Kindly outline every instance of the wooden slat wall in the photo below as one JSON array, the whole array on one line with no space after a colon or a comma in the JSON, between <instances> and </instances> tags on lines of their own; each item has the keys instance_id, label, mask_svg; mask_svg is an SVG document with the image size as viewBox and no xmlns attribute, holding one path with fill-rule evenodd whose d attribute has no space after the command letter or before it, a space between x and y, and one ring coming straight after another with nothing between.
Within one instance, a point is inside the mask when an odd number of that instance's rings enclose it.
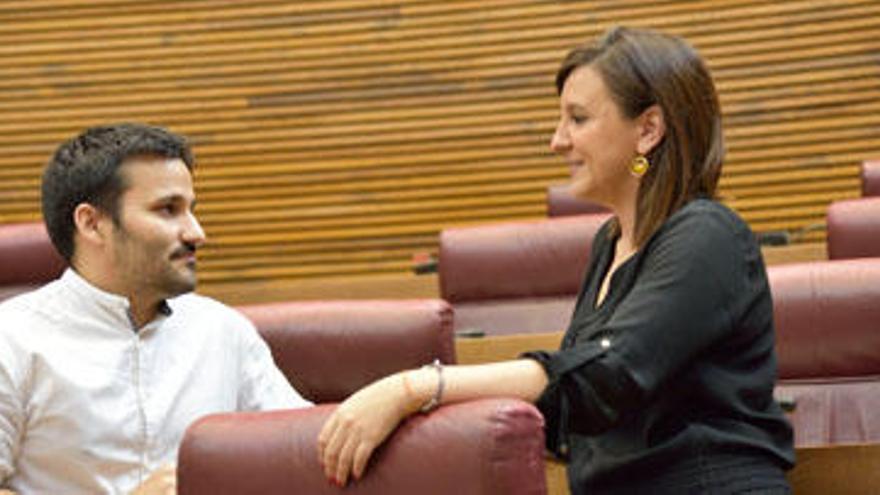
<instances>
[{"instance_id":1,"label":"wooden slat wall","mask_svg":"<svg viewBox=\"0 0 880 495\"><path fill-rule=\"evenodd\" d=\"M201 217L212 242L202 255L201 280L206 290L248 283L281 282L312 278L371 276L409 271L411 253L436 250L436 234L446 226L543 217L546 185L566 180L566 168L547 148L558 112L552 80L559 60L570 47L615 24L653 27L686 36L709 61L720 91L726 119L729 154L722 182L723 197L758 230L809 229L803 239L822 240L824 209L830 201L858 195L857 163L880 151L880 4L877 0L691 1L384 0L254 1L19 0L0 4L0 224L38 219L39 171L56 144L84 127L109 121L138 120L167 126L192 138L199 161L196 179Z\"/></svg>"}]
</instances>

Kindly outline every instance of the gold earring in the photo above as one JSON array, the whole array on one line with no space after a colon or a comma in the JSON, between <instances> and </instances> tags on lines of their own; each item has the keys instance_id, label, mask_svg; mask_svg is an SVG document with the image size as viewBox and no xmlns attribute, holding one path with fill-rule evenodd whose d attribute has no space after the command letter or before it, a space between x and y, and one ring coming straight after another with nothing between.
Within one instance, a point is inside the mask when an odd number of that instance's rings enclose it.
<instances>
[{"instance_id":1,"label":"gold earring","mask_svg":"<svg viewBox=\"0 0 880 495\"><path fill-rule=\"evenodd\" d=\"M637 177L642 177L647 171L650 165L646 157L642 155L637 155L632 161L630 165L630 169L633 174Z\"/></svg>"}]
</instances>

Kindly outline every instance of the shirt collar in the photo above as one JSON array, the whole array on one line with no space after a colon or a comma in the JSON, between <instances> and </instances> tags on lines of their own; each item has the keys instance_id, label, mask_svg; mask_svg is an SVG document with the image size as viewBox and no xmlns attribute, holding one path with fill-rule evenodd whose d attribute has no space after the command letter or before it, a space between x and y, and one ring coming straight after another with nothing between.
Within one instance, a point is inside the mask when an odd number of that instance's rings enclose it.
<instances>
[{"instance_id":1,"label":"shirt collar","mask_svg":"<svg viewBox=\"0 0 880 495\"><path fill-rule=\"evenodd\" d=\"M126 297L102 290L84 278L69 266L61 276L61 283L68 288L75 294L78 304L95 309L116 319L123 319L131 324L130 311L130 302ZM172 313L172 309L166 300L161 300L158 309L158 317L169 317Z\"/></svg>"}]
</instances>

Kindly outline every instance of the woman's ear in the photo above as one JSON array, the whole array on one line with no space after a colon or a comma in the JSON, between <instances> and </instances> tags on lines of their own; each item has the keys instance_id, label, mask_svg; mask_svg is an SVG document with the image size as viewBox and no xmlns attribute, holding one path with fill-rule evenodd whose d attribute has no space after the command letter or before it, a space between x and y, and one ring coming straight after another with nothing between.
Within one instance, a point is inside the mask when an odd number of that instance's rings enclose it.
<instances>
[{"instance_id":1,"label":"woman's ear","mask_svg":"<svg viewBox=\"0 0 880 495\"><path fill-rule=\"evenodd\" d=\"M649 107L637 118L638 122L638 131L637 152L641 155L646 155L653 151L663 138L666 130L664 114L659 105L655 104Z\"/></svg>"}]
</instances>

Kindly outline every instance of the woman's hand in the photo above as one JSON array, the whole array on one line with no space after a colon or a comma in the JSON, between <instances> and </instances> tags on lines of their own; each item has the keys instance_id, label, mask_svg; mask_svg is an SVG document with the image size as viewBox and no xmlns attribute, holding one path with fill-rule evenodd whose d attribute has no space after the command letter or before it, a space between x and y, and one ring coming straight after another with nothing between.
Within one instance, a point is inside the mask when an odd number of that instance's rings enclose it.
<instances>
[{"instance_id":1,"label":"woman's hand","mask_svg":"<svg viewBox=\"0 0 880 495\"><path fill-rule=\"evenodd\" d=\"M478 365L438 367L429 366L392 375L365 387L340 404L324 425L318 437L318 451L319 459L330 482L343 487L351 474L356 479L361 477L372 453L404 418L427 405L434 406L432 397L445 404L487 397L514 397L534 402L546 387L548 379L543 367L531 358L512 361Z\"/></svg>"},{"instance_id":2,"label":"woman's hand","mask_svg":"<svg viewBox=\"0 0 880 495\"><path fill-rule=\"evenodd\" d=\"M330 482L343 487L351 474L356 480L361 477L372 453L387 437L403 419L413 412L418 407L411 404L415 398L408 391L405 374L399 373L379 380L357 392L341 403L328 419L318 436L318 451L319 459Z\"/></svg>"}]
</instances>

